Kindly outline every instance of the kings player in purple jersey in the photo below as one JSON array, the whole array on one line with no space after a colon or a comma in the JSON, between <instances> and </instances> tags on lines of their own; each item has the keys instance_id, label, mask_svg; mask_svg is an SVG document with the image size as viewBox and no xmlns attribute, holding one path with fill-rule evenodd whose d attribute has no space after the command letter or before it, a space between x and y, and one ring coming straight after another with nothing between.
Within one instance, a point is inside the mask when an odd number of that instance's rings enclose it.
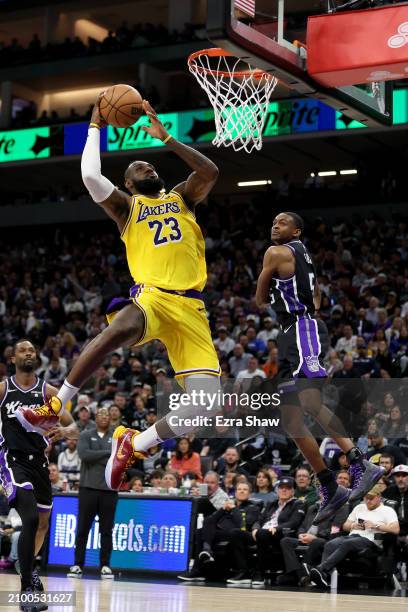
<instances>
[{"instance_id":1,"label":"kings player in purple jersey","mask_svg":"<svg viewBox=\"0 0 408 612\"><path fill-rule=\"evenodd\" d=\"M321 401L321 384L327 376L322 360L329 347L328 332L324 322L315 317L320 305L320 292L312 259L301 239L304 226L301 216L291 212L282 212L274 218L271 234L273 244L265 253L262 271L258 280L256 299L258 308L270 303L277 315L280 326L280 333L277 340L279 355L278 387L282 398L281 409L284 426L315 472L320 483L322 492L322 503L314 524L322 522L334 514L347 501L355 502L361 499L374 485L384 473L383 469L366 461L360 449L353 444L340 421ZM336 484L335 474L329 470L322 457L316 440L304 422L304 412L313 417L346 454L350 464L351 490Z\"/></svg>"},{"instance_id":2,"label":"kings player in purple jersey","mask_svg":"<svg viewBox=\"0 0 408 612\"><path fill-rule=\"evenodd\" d=\"M18 543L18 555L21 579L21 590L27 599L22 601L20 608L23 612L39 612L47 609L46 603L34 603L33 591L43 591L43 586L37 571L33 568L35 556L41 550L48 528L48 523L52 505L52 493L48 467L48 461L45 451L50 442L69 437L78 438L79 433L71 415L66 411L57 417L53 416L48 419L47 430L29 428L24 419L24 410L29 409L40 408L46 400L56 394L58 390L37 377L35 371L38 366L38 360L35 347L30 341L22 339L14 344L12 361L15 367L15 374L0 382L0 484L8 500L10 506L16 509L22 521L22 527Z\"/></svg>"}]
</instances>

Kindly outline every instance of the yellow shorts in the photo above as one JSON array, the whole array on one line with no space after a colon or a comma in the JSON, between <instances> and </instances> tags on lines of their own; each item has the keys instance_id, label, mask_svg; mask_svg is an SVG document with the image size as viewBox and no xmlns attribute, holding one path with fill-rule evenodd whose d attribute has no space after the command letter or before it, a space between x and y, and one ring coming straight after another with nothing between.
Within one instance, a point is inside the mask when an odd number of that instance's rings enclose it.
<instances>
[{"instance_id":1,"label":"yellow shorts","mask_svg":"<svg viewBox=\"0 0 408 612\"><path fill-rule=\"evenodd\" d=\"M132 290L132 296L128 302L132 301L143 311L145 319L145 328L138 345L144 344L155 339L160 340L167 348L169 359L178 379L189 375L204 374L219 376L221 372L217 355L214 347L206 314L204 302L200 299L165 292L155 287L150 287L138 284L136 292ZM112 321L115 314L115 309L108 314L108 322Z\"/></svg>"}]
</instances>

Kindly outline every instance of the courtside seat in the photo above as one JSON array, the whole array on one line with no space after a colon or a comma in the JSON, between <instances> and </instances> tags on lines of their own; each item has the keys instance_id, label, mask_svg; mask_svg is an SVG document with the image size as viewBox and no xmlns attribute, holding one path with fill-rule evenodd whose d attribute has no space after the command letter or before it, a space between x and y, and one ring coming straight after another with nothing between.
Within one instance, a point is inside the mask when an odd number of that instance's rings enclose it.
<instances>
[{"instance_id":1,"label":"courtside seat","mask_svg":"<svg viewBox=\"0 0 408 612\"><path fill-rule=\"evenodd\" d=\"M233 559L231 549L228 541L220 541L213 548L215 563L208 566L208 578L217 581L227 578L233 569ZM284 563L281 551L271 547L270 549L268 573L272 579L278 574L283 573L284 569ZM248 547L248 566L251 571L257 569L257 547L255 543Z\"/></svg>"},{"instance_id":2,"label":"courtside seat","mask_svg":"<svg viewBox=\"0 0 408 612\"><path fill-rule=\"evenodd\" d=\"M397 560L397 547L398 543L396 535L390 534L377 534L375 540L381 542L381 549L379 548L378 552L368 546L357 554L349 556L345 559L337 566L338 576L338 581L342 583L362 582L372 584L376 587L381 586L395 588L401 588L395 575Z\"/></svg>"},{"instance_id":3,"label":"courtside seat","mask_svg":"<svg viewBox=\"0 0 408 612\"><path fill-rule=\"evenodd\" d=\"M209 471L213 469L213 462L214 460L212 455L207 455L209 456L200 456L200 458L201 472L203 476Z\"/></svg>"}]
</instances>

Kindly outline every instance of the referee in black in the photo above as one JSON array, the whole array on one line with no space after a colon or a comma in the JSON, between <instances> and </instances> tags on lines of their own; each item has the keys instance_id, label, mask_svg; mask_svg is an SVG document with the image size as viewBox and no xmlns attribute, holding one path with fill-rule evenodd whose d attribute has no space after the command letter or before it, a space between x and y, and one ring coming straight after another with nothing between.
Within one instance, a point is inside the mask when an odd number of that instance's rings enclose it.
<instances>
[{"instance_id":1,"label":"referee in black","mask_svg":"<svg viewBox=\"0 0 408 612\"><path fill-rule=\"evenodd\" d=\"M113 430L110 426L110 416L107 408L98 408L95 417L96 429L86 430L80 434L77 448L81 463L79 494L78 520L75 551L75 564L71 566L67 576L81 579L85 556L87 540L94 518L98 514L101 539L100 561L101 573L101 578L111 580L114 576L110 568L110 557L112 550L112 532L115 512L118 496L117 492L109 489L106 484L105 477L105 468L111 452Z\"/></svg>"}]
</instances>

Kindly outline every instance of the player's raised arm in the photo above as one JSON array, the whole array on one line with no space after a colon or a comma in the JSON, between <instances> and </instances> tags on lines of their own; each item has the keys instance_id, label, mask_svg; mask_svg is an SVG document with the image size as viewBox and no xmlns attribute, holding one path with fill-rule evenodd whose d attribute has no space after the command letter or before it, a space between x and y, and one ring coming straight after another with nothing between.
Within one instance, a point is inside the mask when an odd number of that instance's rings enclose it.
<instances>
[{"instance_id":1,"label":"player's raised arm","mask_svg":"<svg viewBox=\"0 0 408 612\"><path fill-rule=\"evenodd\" d=\"M103 207L107 214L116 222L120 232L121 232L126 222L129 213L130 203L130 198L126 193L119 190L105 177L101 174L100 143L100 130L105 124L100 114L99 107L99 97L93 110L86 143L82 156L81 167L82 179L88 191L94 202Z\"/></svg>"},{"instance_id":2,"label":"player's raised arm","mask_svg":"<svg viewBox=\"0 0 408 612\"><path fill-rule=\"evenodd\" d=\"M186 201L189 206L193 208L198 204L205 199L217 181L219 173L218 167L209 159L194 149L181 143L167 133L163 125L158 118L154 110L150 105L148 101L144 100L143 105L144 111L149 117L152 125L141 128L152 136L161 140L188 165L194 170L187 179L187 180L177 185L173 190L178 192Z\"/></svg>"}]
</instances>

